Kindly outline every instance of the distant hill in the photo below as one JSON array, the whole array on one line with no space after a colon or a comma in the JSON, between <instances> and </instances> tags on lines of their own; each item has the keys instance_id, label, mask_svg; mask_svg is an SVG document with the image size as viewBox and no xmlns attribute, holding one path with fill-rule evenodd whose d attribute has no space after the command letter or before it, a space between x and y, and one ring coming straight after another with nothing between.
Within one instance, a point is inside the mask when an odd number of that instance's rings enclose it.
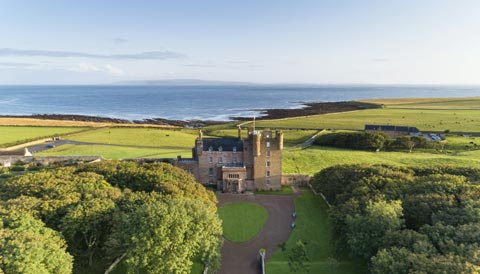
<instances>
[{"instance_id":1,"label":"distant hill","mask_svg":"<svg viewBox=\"0 0 480 274\"><path fill-rule=\"evenodd\" d=\"M257 83L241 82L217 81L202 80L192 79L169 79L167 80L148 80L128 81L124 81L113 83L113 85L141 85L164 86L226 86L233 85L238 86L261 85Z\"/></svg>"}]
</instances>

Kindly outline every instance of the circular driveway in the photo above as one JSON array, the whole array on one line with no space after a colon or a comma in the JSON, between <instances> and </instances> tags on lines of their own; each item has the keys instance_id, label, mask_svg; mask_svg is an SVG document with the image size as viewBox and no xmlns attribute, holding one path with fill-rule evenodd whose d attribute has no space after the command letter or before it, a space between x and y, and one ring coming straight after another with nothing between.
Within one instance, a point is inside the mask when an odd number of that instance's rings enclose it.
<instances>
[{"instance_id":1,"label":"circular driveway","mask_svg":"<svg viewBox=\"0 0 480 274\"><path fill-rule=\"evenodd\" d=\"M261 273L259 258L259 251L262 247L266 249L267 260L279 248L279 244L287 241L292 230L291 225L293 220L292 215L294 208L293 200L297 195L256 195L234 194L218 194L217 197L219 201L218 207L231 202L248 202L257 204L266 208L268 213L268 219L262 230L250 241L242 243L236 243L225 240L224 244L221 251L222 255L220 274L254 274Z\"/></svg>"}]
</instances>

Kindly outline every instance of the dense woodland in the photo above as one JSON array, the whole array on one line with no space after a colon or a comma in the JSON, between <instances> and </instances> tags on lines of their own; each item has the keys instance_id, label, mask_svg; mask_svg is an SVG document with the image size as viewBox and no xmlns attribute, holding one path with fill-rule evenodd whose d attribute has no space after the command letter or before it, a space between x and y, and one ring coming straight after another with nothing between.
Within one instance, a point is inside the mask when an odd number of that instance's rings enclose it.
<instances>
[{"instance_id":1,"label":"dense woodland","mask_svg":"<svg viewBox=\"0 0 480 274\"><path fill-rule=\"evenodd\" d=\"M188 273L194 261L200 262L213 272L219 267L222 228L216 210L216 196L195 181L191 175L168 164L138 164L134 162L107 161L98 163L33 172L10 178L0 184L0 273L58 273L102 273L115 262L122 261L129 273Z\"/></svg>"},{"instance_id":2,"label":"dense woodland","mask_svg":"<svg viewBox=\"0 0 480 274\"><path fill-rule=\"evenodd\" d=\"M331 214L337 241L338 252L348 252L353 256L365 259L369 264L369 271L374 274L393 274L420 273L425 274L480 273L480 168L460 168L446 167L424 168L407 168L379 165L368 166L344 165L324 169L313 177L312 185L316 191L323 193L331 206Z\"/></svg>"}]
</instances>

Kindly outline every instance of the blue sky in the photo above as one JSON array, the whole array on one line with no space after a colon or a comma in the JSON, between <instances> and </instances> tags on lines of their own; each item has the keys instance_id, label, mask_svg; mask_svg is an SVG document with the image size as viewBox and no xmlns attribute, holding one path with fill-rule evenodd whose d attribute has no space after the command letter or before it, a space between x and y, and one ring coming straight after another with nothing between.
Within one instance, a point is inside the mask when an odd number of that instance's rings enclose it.
<instances>
[{"instance_id":1,"label":"blue sky","mask_svg":"<svg viewBox=\"0 0 480 274\"><path fill-rule=\"evenodd\" d=\"M480 0L450 1L443 0L401 1L323 1L319 0L237 1L67 1L18 1L2 0L0 4L0 84L92 84L134 80L171 79L196 79L274 83L367 84L480 84Z\"/></svg>"}]
</instances>

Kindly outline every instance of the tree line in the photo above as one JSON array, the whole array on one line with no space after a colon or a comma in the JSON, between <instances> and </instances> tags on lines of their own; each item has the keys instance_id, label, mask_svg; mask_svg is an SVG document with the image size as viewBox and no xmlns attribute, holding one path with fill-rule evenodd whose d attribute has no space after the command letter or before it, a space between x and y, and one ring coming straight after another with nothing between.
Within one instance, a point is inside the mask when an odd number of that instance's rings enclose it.
<instances>
[{"instance_id":1,"label":"tree line","mask_svg":"<svg viewBox=\"0 0 480 274\"><path fill-rule=\"evenodd\" d=\"M436 142L431 144L427 141L427 139L421 136L401 136L396 138L392 138L385 134L380 132L340 132L336 133L329 133L318 136L314 143L321 146L328 146L351 149L373 151L378 151L383 149L388 150L409 150L410 152L415 148L429 148L437 144Z\"/></svg>"},{"instance_id":2,"label":"tree line","mask_svg":"<svg viewBox=\"0 0 480 274\"><path fill-rule=\"evenodd\" d=\"M188 273L195 261L207 266L212 274L219 266L222 228L216 210L217 200L213 193L197 183L191 175L178 168L165 163L141 164L133 162L104 161L104 162L33 172L10 178L0 184L0 273L73 273L77 272L102 273L115 262L125 265L128 273Z\"/></svg>"},{"instance_id":3,"label":"tree line","mask_svg":"<svg viewBox=\"0 0 480 274\"><path fill-rule=\"evenodd\" d=\"M420 273L425 274L452 273L480 273L480 168L435 167L431 168L408 168L383 165L342 165L325 169L315 175L312 181L312 187L317 191L323 193L328 202L332 205L331 216L337 240L336 244L339 252L347 252L358 258L362 258L368 262L370 274L389 274Z\"/></svg>"}]
</instances>

